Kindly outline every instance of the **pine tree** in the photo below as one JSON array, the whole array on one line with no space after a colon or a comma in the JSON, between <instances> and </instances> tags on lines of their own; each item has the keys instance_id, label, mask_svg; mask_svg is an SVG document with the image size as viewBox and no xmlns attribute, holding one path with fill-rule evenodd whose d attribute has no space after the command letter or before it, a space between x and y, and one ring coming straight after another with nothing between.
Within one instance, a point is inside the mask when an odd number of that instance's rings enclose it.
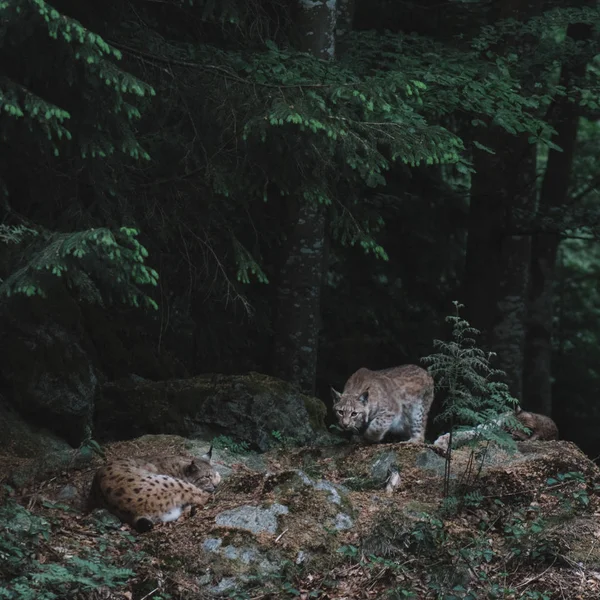
<instances>
[{"instance_id":1,"label":"pine tree","mask_svg":"<svg viewBox=\"0 0 600 600\"><path fill-rule=\"evenodd\" d=\"M136 239L137 231L131 228L121 228L114 231L98 228L74 232L67 222L62 233L51 230L56 224L44 218L44 205L58 201L51 191L57 183L64 186L59 192L87 195L86 201L64 207L76 211L115 196L121 169L118 165L129 160L150 160L136 137L134 122L141 117L140 107L154 92L152 88L118 65L122 54L79 20L42 0L8 0L0 3L0 56L4 71L0 79L0 135L5 149L0 162L0 193L8 222L14 224L3 229L4 241L20 244L19 253L11 252L4 268L8 275L0 288L2 294L44 294L53 281L46 275L61 276L91 299L101 300L100 289L134 304L144 302L155 307L155 303L138 290L137 284L156 284L157 274L143 265L147 252ZM75 11L86 17L86 6L76 6ZM25 244L24 234L35 235L32 243ZM24 213L33 213L33 223Z\"/></svg>"}]
</instances>

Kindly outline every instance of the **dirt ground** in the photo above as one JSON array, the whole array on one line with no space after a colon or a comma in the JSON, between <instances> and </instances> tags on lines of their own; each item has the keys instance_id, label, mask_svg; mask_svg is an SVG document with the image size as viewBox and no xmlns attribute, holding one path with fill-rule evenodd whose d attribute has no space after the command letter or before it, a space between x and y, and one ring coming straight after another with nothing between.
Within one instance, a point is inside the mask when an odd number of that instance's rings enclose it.
<instances>
[{"instance_id":1,"label":"dirt ground","mask_svg":"<svg viewBox=\"0 0 600 600\"><path fill-rule=\"evenodd\" d=\"M83 511L93 473L105 460L98 457L84 469L66 469L46 479L4 492L6 501L13 501L51 522L52 535L38 546L38 561L58 561L102 544L104 555L118 565L132 567L136 574L122 588L98 590L78 597L143 599L155 596L179 598L215 598L215 588L224 578L239 577L244 583L224 593L229 598L287 598L341 600L376 598L555 598L591 600L600 598L600 470L570 442L523 442L516 457L496 452L481 471L468 450L454 452L452 484L478 492L461 510L438 512L443 498L443 475L438 468L423 468L422 456L430 456L433 466L444 464L425 445L393 444L282 449L265 454L267 469L256 471L230 457L225 466L231 472L206 505L173 523L156 526L150 533L138 534L125 525L101 527L96 517ZM290 512L280 517L276 534L254 533L214 523L218 513L244 505L269 506L276 502L287 506ZM189 454L187 440L173 436L149 436L106 446L106 460L118 457ZM223 546L252 547L280 566L280 574L265 576L256 564L243 564L203 550L201 545L209 538L222 539ZM371 467L377 458L391 451L399 478L393 490L371 480ZM299 468L315 481L325 480L344 489L342 505L333 505L326 491L300 484L296 475ZM10 472L27 461L0 456L0 483L10 481ZM342 510L352 515L352 528L334 531L325 526ZM451 592L432 589L433 582L457 588ZM536 519L544 519L541 533L536 530ZM213 457L217 466L221 461L218 448ZM451 579L460 572L459 585ZM299 556L308 556L300 565ZM582 473L576 477L563 474Z\"/></svg>"}]
</instances>

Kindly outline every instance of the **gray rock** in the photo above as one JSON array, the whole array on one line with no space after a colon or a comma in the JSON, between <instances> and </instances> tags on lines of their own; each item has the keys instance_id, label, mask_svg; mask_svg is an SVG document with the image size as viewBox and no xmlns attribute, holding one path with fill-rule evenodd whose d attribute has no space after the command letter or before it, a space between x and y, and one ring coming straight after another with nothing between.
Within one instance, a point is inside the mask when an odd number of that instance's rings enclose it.
<instances>
[{"instance_id":1,"label":"gray rock","mask_svg":"<svg viewBox=\"0 0 600 600\"><path fill-rule=\"evenodd\" d=\"M342 500L339 492L335 485L325 480L321 480L314 485L315 489L319 490L323 490L329 493L329 498L330 502L340 505Z\"/></svg>"},{"instance_id":2,"label":"gray rock","mask_svg":"<svg viewBox=\"0 0 600 600\"><path fill-rule=\"evenodd\" d=\"M253 564L257 565L261 573L274 573L279 571L281 567L281 560L272 560L266 556L263 551L255 547L246 546L238 547L231 545L222 547L222 538L208 538L202 545L203 549L208 552L216 553L225 558L232 561L239 561L245 565L249 565Z\"/></svg>"},{"instance_id":3,"label":"gray rock","mask_svg":"<svg viewBox=\"0 0 600 600\"><path fill-rule=\"evenodd\" d=\"M235 440L242 440L263 451L281 444L272 432L277 431L286 442L295 445L310 444L315 438L317 429L323 428L324 406L318 399L303 395L292 385L275 378L255 373L244 375L204 375L193 378L155 382L149 381L133 381L129 378L106 384L98 401L96 427L118 438L147 433L166 433L207 438L226 432Z\"/></svg>"},{"instance_id":4,"label":"gray rock","mask_svg":"<svg viewBox=\"0 0 600 600\"><path fill-rule=\"evenodd\" d=\"M227 448L220 446L213 448L214 467L218 471L223 479L227 479L231 475L233 465L241 463L253 471L264 473L267 469L267 463L262 455L254 451L250 451L242 453L234 452ZM212 441L188 440L185 445L192 455L200 457L207 453Z\"/></svg>"},{"instance_id":5,"label":"gray rock","mask_svg":"<svg viewBox=\"0 0 600 600\"><path fill-rule=\"evenodd\" d=\"M270 562L261 556L261 553L256 548L244 547L240 548L230 545L223 548L221 554L226 558L233 560L238 560L247 565L254 563L259 563L261 564Z\"/></svg>"},{"instance_id":6,"label":"gray rock","mask_svg":"<svg viewBox=\"0 0 600 600\"><path fill-rule=\"evenodd\" d=\"M350 516L344 513L338 513L336 516L335 521L333 526L336 530L341 531L345 530L350 529L354 526L354 522Z\"/></svg>"},{"instance_id":7,"label":"gray rock","mask_svg":"<svg viewBox=\"0 0 600 600\"><path fill-rule=\"evenodd\" d=\"M240 586L239 585L240 578L232 577L225 577L215 586L212 586L209 588L210 592L218 596L222 596L235 589Z\"/></svg>"},{"instance_id":8,"label":"gray rock","mask_svg":"<svg viewBox=\"0 0 600 600\"><path fill-rule=\"evenodd\" d=\"M56 497L57 501L62 502L73 502L79 498L79 493L76 487L70 484L67 484L60 490Z\"/></svg>"},{"instance_id":9,"label":"gray rock","mask_svg":"<svg viewBox=\"0 0 600 600\"><path fill-rule=\"evenodd\" d=\"M418 454L415 460L415 465L423 469L433 471L443 477L445 472L445 465L446 463L445 459L430 449L427 449Z\"/></svg>"},{"instance_id":10,"label":"gray rock","mask_svg":"<svg viewBox=\"0 0 600 600\"><path fill-rule=\"evenodd\" d=\"M397 469L397 456L395 451L389 450L391 451L386 451L374 456L373 462L371 466L370 474L374 484L380 485L384 485L392 469Z\"/></svg>"},{"instance_id":11,"label":"gray rock","mask_svg":"<svg viewBox=\"0 0 600 600\"><path fill-rule=\"evenodd\" d=\"M306 485L312 487L317 490L322 490L328 492L329 496L328 498L330 502L339 505L342 503L342 495L346 495L348 492L347 488L341 485L337 485L325 480L314 481L305 473L301 470L296 470L297 474L302 482Z\"/></svg>"},{"instance_id":12,"label":"gray rock","mask_svg":"<svg viewBox=\"0 0 600 600\"><path fill-rule=\"evenodd\" d=\"M239 558L240 554L240 549L230 545L223 548L221 554L226 558L230 560L235 560ZM244 560L243 562L249 563L249 560Z\"/></svg>"},{"instance_id":13,"label":"gray rock","mask_svg":"<svg viewBox=\"0 0 600 600\"><path fill-rule=\"evenodd\" d=\"M203 550L207 552L217 552L222 544L222 538L207 538L202 545Z\"/></svg>"},{"instance_id":14,"label":"gray rock","mask_svg":"<svg viewBox=\"0 0 600 600\"><path fill-rule=\"evenodd\" d=\"M233 527L250 531L255 534L265 532L273 534L276 533L278 525L277 516L288 513L288 508L280 504L274 504L267 508L262 508L254 506L243 506L223 512L217 515L215 519L216 524L222 526Z\"/></svg>"}]
</instances>

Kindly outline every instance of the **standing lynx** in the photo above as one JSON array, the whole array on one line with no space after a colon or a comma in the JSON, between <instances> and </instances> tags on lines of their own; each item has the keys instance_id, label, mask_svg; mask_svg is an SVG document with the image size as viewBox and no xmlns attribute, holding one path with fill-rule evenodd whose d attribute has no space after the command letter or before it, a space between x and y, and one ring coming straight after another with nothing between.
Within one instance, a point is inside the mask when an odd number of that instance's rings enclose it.
<instances>
[{"instance_id":1,"label":"standing lynx","mask_svg":"<svg viewBox=\"0 0 600 600\"><path fill-rule=\"evenodd\" d=\"M211 451L200 459L175 456L152 458L127 458L115 459L99 469L96 473L91 488L88 509L105 508L141 532L149 531L155 523L177 520L188 505L193 510L196 506L205 504L221 479L220 475L211 464Z\"/></svg>"},{"instance_id":2,"label":"standing lynx","mask_svg":"<svg viewBox=\"0 0 600 600\"><path fill-rule=\"evenodd\" d=\"M406 439L410 442L423 442L424 438L428 415L434 396L434 381L426 370L415 365L405 365L378 371L361 368L349 378L341 394L332 388L334 407L339 424L342 428L363 436L366 441L374 443L379 442L388 434Z\"/></svg>"}]
</instances>

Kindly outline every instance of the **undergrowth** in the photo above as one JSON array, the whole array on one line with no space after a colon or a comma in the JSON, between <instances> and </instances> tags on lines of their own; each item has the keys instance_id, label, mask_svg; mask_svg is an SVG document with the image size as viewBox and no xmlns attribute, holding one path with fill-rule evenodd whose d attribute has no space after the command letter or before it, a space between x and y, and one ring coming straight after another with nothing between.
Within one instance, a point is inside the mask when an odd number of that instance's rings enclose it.
<instances>
[{"instance_id":1,"label":"undergrowth","mask_svg":"<svg viewBox=\"0 0 600 600\"><path fill-rule=\"evenodd\" d=\"M233 454L246 454L250 452L250 446L247 442L243 441L236 441L229 436L225 435L218 435L212 440L212 444L215 449L224 449L228 450Z\"/></svg>"},{"instance_id":2,"label":"undergrowth","mask_svg":"<svg viewBox=\"0 0 600 600\"><path fill-rule=\"evenodd\" d=\"M119 566L103 549L101 543L80 547L77 555L60 548L53 538L54 523L49 519L38 516L10 499L0 509L0 598L12 600L53 600L61 598L74 597L104 588L117 588L125 585L136 575L132 569Z\"/></svg>"},{"instance_id":3,"label":"undergrowth","mask_svg":"<svg viewBox=\"0 0 600 600\"><path fill-rule=\"evenodd\" d=\"M512 598L516 600L549 600L553 595L533 578L531 586L515 583L515 574L532 570L542 571L557 563L568 566L568 543L555 527L556 522L588 513L591 509L590 495L598 493L598 486L589 482L582 472L566 472L549 477L538 492L538 496L553 496L560 502L552 509L544 511L536 500L524 506L514 505L499 497L491 498L474 493L465 498L462 515L449 516L443 503L437 512L409 515L392 509L382 515L358 545L344 545L337 550L344 562L359 566L378 579L385 579L392 598L423 598L423 589L427 589L427 597L446 600L464 600Z\"/></svg>"}]
</instances>

